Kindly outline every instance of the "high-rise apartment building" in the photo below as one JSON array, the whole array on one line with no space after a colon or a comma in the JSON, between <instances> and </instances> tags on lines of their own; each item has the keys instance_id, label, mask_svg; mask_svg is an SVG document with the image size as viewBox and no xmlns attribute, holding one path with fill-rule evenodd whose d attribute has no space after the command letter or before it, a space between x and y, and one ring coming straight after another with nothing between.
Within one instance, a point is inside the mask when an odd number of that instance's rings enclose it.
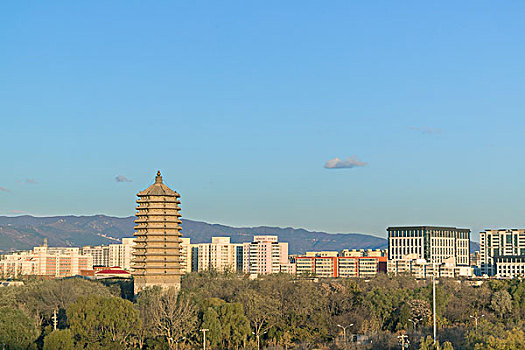
<instances>
[{"instance_id":1,"label":"high-rise apartment building","mask_svg":"<svg viewBox=\"0 0 525 350\"><path fill-rule=\"evenodd\" d=\"M109 266L116 266L120 267L125 270L129 271L131 268L131 261L133 256L134 238L122 238L122 243L118 244L110 244L109 247L110 251L109 256Z\"/></svg>"},{"instance_id":2,"label":"high-rise apartment building","mask_svg":"<svg viewBox=\"0 0 525 350\"><path fill-rule=\"evenodd\" d=\"M197 248L197 271L214 270L220 272L230 271L235 272L239 266L237 259L239 258L238 247L243 245L230 243L230 237L212 237L212 243L206 243L194 244Z\"/></svg>"},{"instance_id":3,"label":"high-rise apartment building","mask_svg":"<svg viewBox=\"0 0 525 350\"><path fill-rule=\"evenodd\" d=\"M525 276L525 229L500 229L498 230L486 230L480 233L480 262L481 273L489 276L510 277Z\"/></svg>"},{"instance_id":4,"label":"high-rise apartment building","mask_svg":"<svg viewBox=\"0 0 525 350\"><path fill-rule=\"evenodd\" d=\"M259 235L254 237L253 242L243 243L243 272L251 274L266 274L279 273L281 270L281 265L288 265L288 243L284 242L278 242L278 236L268 235Z\"/></svg>"},{"instance_id":5,"label":"high-rise apartment building","mask_svg":"<svg viewBox=\"0 0 525 350\"><path fill-rule=\"evenodd\" d=\"M388 270L393 273L397 273L396 266L400 265L396 261L419 259L423 259L427 262L433 264L440 264L447 259L453 257L456 266L468 266L470 255L470 230L451 227L412 226L408 227L390 227L387 229L388 233Z\"/></svg>"},{"instance_id":6,"label":"high-rise apartment building","mask_svg":"<svg viewBox=\"0 0 525 350\"><path fill-rule=\"evenodd\" d=\"M192 248L193 246L190 242L190 238L188 237L183 237L182 236L180 245L181 249L181 264L182 270L181 270L183 274L190 273L192 272Z\"/></svg>"},{"instance_id":7,"label":"high-rise apartment building","mask_svg":"<svg viewBox=\"0 0 525 350\"><path fill-rule=\"evenodd\" d=\"M110 267L110 249L109 245L101 245L99 246L85 246L81 248L82 255L91 255L93 258L93 266L99 266Z\"/></svg>"},{"instance_id":8,"label":"high-rise apartment building","mask_svg":"<svg viewBox=\"0 0 525 350\"><path fill-rule=\"evenodd\" d=\"M181 228L179 200L180 195L165 185L159 170L155 179L155 183L143 191L138 193L137 210L135 224L135 244L133 255L132 265L134 280L134 288L135 294L150 286L160 286L165 289L172 288L179 290L182 271L180 246Z\"/></svg>"}]
</instances>

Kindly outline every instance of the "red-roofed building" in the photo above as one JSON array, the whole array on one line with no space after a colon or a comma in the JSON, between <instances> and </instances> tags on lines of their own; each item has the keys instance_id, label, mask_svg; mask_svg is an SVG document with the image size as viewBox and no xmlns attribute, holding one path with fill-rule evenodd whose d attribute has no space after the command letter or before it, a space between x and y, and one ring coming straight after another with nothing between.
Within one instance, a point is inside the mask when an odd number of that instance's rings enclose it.
<instances>
[{"instance_id":1,"label":"red-roofed building","mask_svg":"<svg viewBox=\"0 0 525 350\"><path fill-rule=\"evenodd\" d=\"M131 278L131 273L128 271L124 270L117 266L113 267L107 268L101 269L95 272L95 277L96 279L117 278Z\"/></svg>"}]
</instances>

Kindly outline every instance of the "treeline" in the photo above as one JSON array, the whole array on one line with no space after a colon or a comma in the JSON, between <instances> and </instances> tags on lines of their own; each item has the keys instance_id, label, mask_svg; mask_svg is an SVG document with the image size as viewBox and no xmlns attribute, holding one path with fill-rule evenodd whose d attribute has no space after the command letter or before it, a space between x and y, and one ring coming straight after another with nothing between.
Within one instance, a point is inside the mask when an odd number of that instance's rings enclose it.
<instances>
[{"instance_id":1,"label":"treeline","mask_svg":"<svg viewBox=\"0 0 525 350\"><path fill-rule=\"evenodd\" d=\"M132 285L128 282L103 283L78 279L31 281L23 286L0 288L0 346L10 349L201 349L204 335L201 329L206 329L207 349L256 349L258 341L264 349L375 349L399 349L399 336L404 334L410 342L410 349L435 349L432 339L426 337L432 334L432 284L406 276L391 277L382 275L368 281L357 279L328 279L315 281L282 274L252 280L236 274L194 273L184 276L181 293L150 288L133 300L128 300ZM437 310L438 336L442 349L525 349L525 282L491 280L478 287L443 278L437 286ZM341 326L346 327L346 344ZM357 334L360 344L352 342Z\"/></svg>"}]
</instances>

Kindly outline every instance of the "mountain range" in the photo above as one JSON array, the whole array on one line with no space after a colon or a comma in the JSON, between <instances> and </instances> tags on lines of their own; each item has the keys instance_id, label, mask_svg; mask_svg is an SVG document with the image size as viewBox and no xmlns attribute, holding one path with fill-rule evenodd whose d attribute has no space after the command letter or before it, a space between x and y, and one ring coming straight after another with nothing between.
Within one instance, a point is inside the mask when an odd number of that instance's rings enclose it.
<instances>
[{"instance_id":1,"label":"mountain range","mask_svg":"<svg viewBox=\"0 0 525 350\"><path fill-rule=\"evenodd\" d=\"M49 246L78 246L117 243L124 237L133 237L134 217L114 217L102 215L86 216L67 216L37 217L24 215L14 217L0 216L0 253L4 253L18 250L27 250L41 244L47 237ZM358 248L383 249L387 247L387 239L371 235L354 233L329 233L308 231L304 229L271 227L265 226L240 228L185 219L182 218L183 236L190 237L192 243L198 243L211 242L211 236L230 236L232 243L239 243L251 241L254 235L278 235L280 241L289 243L289 254L300 254L307 251L351 249ZM470 250L479 250L479 245L472 241Z\"/></svg>"}]
</instances>

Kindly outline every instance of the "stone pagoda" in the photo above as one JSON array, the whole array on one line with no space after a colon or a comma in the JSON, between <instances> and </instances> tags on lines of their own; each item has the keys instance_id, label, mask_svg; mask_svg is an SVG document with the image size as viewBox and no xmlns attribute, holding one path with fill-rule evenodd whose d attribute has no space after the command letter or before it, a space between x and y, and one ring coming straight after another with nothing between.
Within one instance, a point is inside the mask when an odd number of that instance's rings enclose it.
<instances>
[{"instance_id":1,"label":"stone pagoda","mask_svg":"<svg viewBox=\"0 0 525 350\"><path fill-rule=\"evenodd\" d=\"M134 236L136 237L132 263L134 282L134 290L135 294L150 286L160 286L164 289L173 288L179 291L181 276L181 261L180 246L181 228L179 200L180 195L164 184L159 170L155 179L155 183L143 191L138 193Z\"/></svg>"}]
</instances>

